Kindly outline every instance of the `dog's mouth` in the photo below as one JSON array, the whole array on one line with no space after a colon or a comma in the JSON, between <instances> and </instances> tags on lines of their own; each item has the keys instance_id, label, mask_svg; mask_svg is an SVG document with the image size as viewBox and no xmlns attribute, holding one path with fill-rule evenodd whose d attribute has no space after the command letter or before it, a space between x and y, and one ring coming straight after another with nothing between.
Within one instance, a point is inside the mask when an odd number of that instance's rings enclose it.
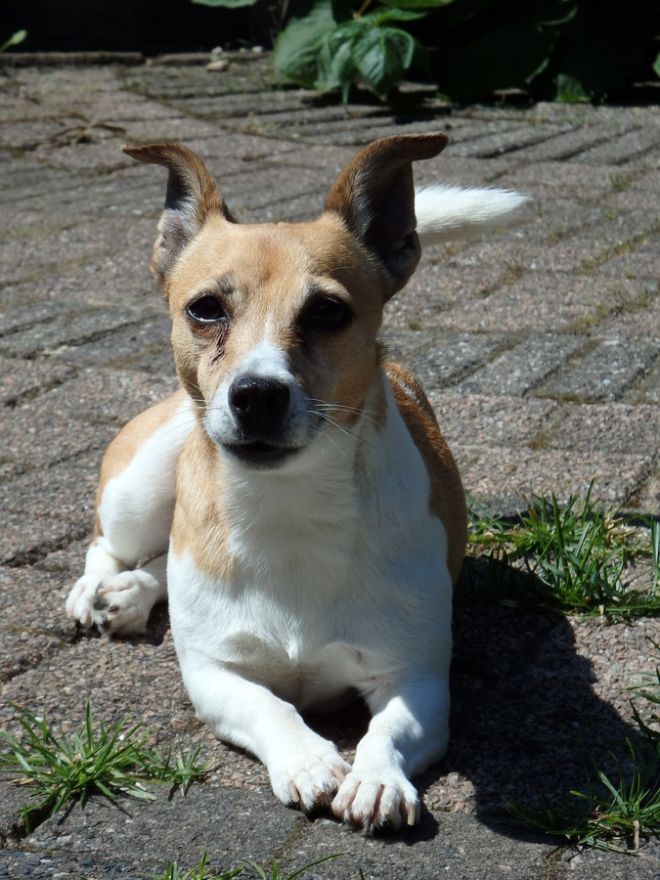
<instances>
[{"instance_id":1,"label":"dog's mouth","mask_svg":"<svg viewBox=\"0 0 660 880\"><path fill-rule=\"evenodd\" d=\"M283 447L260 441L254 441L237 444L223 444L223 448L242 462L259 467L275 467L291 456L300 451L301 447Z\"/></svg>"}]
</instances>

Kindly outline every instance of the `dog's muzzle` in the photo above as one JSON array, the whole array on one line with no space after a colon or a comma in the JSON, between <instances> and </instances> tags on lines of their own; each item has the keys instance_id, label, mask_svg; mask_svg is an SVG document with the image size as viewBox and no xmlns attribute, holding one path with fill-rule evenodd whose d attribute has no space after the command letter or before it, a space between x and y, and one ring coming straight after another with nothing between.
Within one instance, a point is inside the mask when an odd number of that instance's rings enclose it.
<instances>
[{"instance_id":1,"label":"dog's muzzle","mask_svg":"<svg viewBox=\"0 0 660 880\"><path fill-rule=\"evenodd\" d=\"M272 466L299 449L286 443L291 406L291 393L288 385L276 379L247 374L235 379L229 388L228 397L229 406L237 427L240 439L235 443L225 444L225 448L243 461L264 466Z\"/></svg>"}]
</instances>

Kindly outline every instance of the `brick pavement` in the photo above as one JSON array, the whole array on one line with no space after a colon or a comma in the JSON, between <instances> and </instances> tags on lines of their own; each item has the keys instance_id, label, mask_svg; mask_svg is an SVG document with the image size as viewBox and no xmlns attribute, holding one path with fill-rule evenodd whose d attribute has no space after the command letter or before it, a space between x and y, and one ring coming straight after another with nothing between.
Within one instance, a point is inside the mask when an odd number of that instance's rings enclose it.
<instances>
[{"instance_id":1,"label":"brick pavement","mask_svg":"<svg viewBox=\"0 0 660 880\"><path fill-rule=\"evenodd\" d=\"M111 644L79 633L62 617L62 596L81 567L100 455L117 426L174 387L165 310L146 267L164 192L162 174L130 163L118 148L124 140L180 139L201 153L217 175L231 209L246 221L313 217L335 172L360 144L398 130L445 129L452 143L437 161L418 164L417 181L517 187L533 196L528 224L487 239L429 250L411 284L388 308L383 338L422 378L460 465L467 490L495 511L512 512L530 493L555 491L561 498L594 482L595 496L633 513L658 513L660 493L657 452L659 394L660 119L656 109L548 105L456 108L427 96L414 107L408 93L394 112L366 101L344 110L298 88L272 91L273 75L264 59L233 60L226 72L208 73L201 63L122 66L8 66L0 69L0 397L4 412L1 454L0 675L4 696L75 727L88 692L100 717L144 717L158 742L179 734L200 743L219 767L189 802L166 802L132 812L131 830L103 804L44 825L24 840L14 825L22 794L4 784L0 794L0 831L9 849L0 852L0 877L55 876L66 864L71 876L132 876L178 854L195 862L203 845L227 857L279 855L288 862L341 850L350 856L318 871L318 876L355 877L358 862L371 877L655 877L652 859L639 858L632 874L592 852L573 860L500 824L505 801L571 788L584 760L568 747L586 716L599 718L598 750L631 734L626 687L633 672L650 668L651 621L613 627L499 611L458 612L454 740L446 761L423 778L427 811L422 829L405 842L387 845L359 840L327 822L311 824L273 804L262 768L243 755L215 743L193 717L179 682L164 610L147 638ZM332 723L330 731L350 752L363 719L353 713ZM146 845L151 827L180 830L155 850ZM556 695L568 683L580 696L574 716ZM206 840L195 823L196 796L213 829ZM541 730L551 731L552 750L543 750ZM244 831L259 826L254 848ZM128 849L116 863L119 835ZM226 806L214 812L209 792ZM529 710L534 726L523 740ZM550 674L552 696L541 693Z\"/></svg>"}]
</instances>

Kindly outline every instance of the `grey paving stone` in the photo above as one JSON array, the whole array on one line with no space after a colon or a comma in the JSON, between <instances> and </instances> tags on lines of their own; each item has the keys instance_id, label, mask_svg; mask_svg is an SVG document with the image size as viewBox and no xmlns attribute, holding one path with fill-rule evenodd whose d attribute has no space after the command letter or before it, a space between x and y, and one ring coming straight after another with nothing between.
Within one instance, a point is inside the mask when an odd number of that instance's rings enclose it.
<instances>
[{"instance_id":1,"label":"grey paving stone","mask_svg":"<svg viewBox=\"0 0 660 880\"><path fill-rule=\"evenodd\" d=\"M0 877L3 877L3 856L5 848L16 835L17 827L20 820L20 811L26 800L25 791L15 784L3 779L0 783Z\"/></svg>"},{"instance_id":2,"label":"grey paving stone","mask_svg":"<svg viewBox=\"0 0 660 880\"><path fill-rule=\"evenodd\" d=\"M542 435L537 438L537 444L543 444L549 448L574 449L586 451L605 450L612 454L653 453L657 446L657 439L660 434L660 414L656 406L644 405L628 405L619 403L583 404L564 405L554 411L552 418L547 421Z\"/></svg>"},{"instance_id":3,"label":"grey paving stone","mask_svg":"<svg viewBox=\"0 0 660 880\"><path fill-rule=\"evenodd\" d=\"M630 123L622 122L617 125L605 125L575 126L566 131L561 131L538 143L524 147L516 153L518 157L523 156L528 161L568 160L573 161L579 161L578 157L590 149L610 142L617 134L624 133L629 129Z\"/></svg>"},{"instance_id":4,"label":"grey paving stone","mask_svg":"<svg viewBox=\"0 0 660 880\"><path fill-rule=\"evenodd\" d=\"M660 257L657 238L649 249L641 248L632 252L615 256L603 264L602 271L616 273L627 278L631 277L657 279L660 275Z\"/></svg>"},{"instance_id":5,"label":"grey paving stone","mask_svg":"<svg viewBox=\"0 0 660 880\"><path fill-rule=\"evenodd\" d=\"M625 390L640 376L649 371L658 352L657 346L640 342L632 349L625 341L615 338L603 339L596 348L545 384L539 391L540 395L568 399L593 400L619 399Z\"/></svg>"},{"instance_id":6,"label":"grey paving stone","mask_svg":"<svg viewBox=\"0 0 660 880\"><path fill-rule=\"evenodd\" d=\"M469 393L473 393L522 396L528 393L540 384L548 374L555 372L585 343L578 337L565 335L543 335L530 338L507 350L462 381L459 387Z\"/></svg>"},{"instance_id":7,"label":"grey paving stone","mask_svg":"<svg viewBox=\"0 0 660 880\"><path fill-rule=\"evenodd\" d=\"M606 338L616 338L626 342L631 346L635 347L640 341L644 344L651 344L660 349L660 299L654 282L650 282L648 294L643 294L622 308L615 308L610 315L604 318L593 330L594 334Z\"/></svg>"},{"instance_id":8,"label":"grey paving stone","mask_svg":"<svg viewBox=\"0 0 660 880\"><path fill-rule=\"evenodd\" d=\"M530 444L547 429L548 425L554 424L558 404L552 401L522 400L514 397L467 393L458 387L450 390L440 389L431 391L428 396L435 411L441 430L451 447L456 443L476 443L517 446Z\"/></svg>"},{"instance_id":9,"label":"grey paving stone","mask_svg":"<svg viewBox=\"0 0 660 880\"><path fill-rule=\"evenodd\" d=\"M0 565L9 565L13 566L29 564L56 548L66 546L71 540L82 537L90 532L93 521L93 514L90 508L85 516L72 523L72 517L59 516L55 513L45 513L42 507L32 499L26 503L27 510L19 512L3 509L3 528L0 537ZM24 477L20 477L5 481L11 491L15 490L16 485L24 483Z\"/></svg>"},{"instance_id":10,"label":"grey paving stone","mask_svg":"<svg viewBox=\"0 0 660 880\"><path fill-rule=\"evenodd\" d=\"M627 455L596 450L585 452L569 449L553 449L483 445L472 445L466 437L462 443L454 443L452 450L459 466L465 489L487 508L511 515L526 507L527 500L533 496L555 494L562 504L575 492L584 493L594 481L593 499L609 506L624 505L639 489L653 467L654 451ZM647 513L655 513L650 508Z\"/></svg>"},{"instance_id":11,"label":"grey paving stone","mask_svg":"<svg viewBox=\"0 0 660 880\"><path fill-rule=\"evenodd\" d=\"M143 863L160 864L163 872L168 862L177 860L192 868L206 849L219 869L230 869L244 857L269 865L275 852L281 849L298 824L305 821L294 811L275 808L275 797L267 792L256 793L227 789L210 789L203 786L192 786L186 797L175 795L170 801L165 791L152 802L124 801L119 809L103 799L90 801L84 810L76 806L66 817L49 820L40 826L26 841L27 846L55 853L64 851L69 855L93 854L110 859L118 852L133 853Z\"/></svg>"},{"instance_id":12,"label":"grey paving stone","mask_svg":"<svg viewBox=\"0 0 660 880\"><path fill-rule=\"evenodd\" d=\"M512 283L505 283L488 295L478 298L467 296L462 304L457 304L443 316L444 327L483 332L498 332L507 331L513 333L584 332L600 322L610 313L620 314L625 310L633 310L638 302L646 307L654 295L655 281L631 280L621 276L604 278L600 275L576 276L572 274L558 274L546 272L523 272L522 277Z\"/></svg>"},{"instance_id":13,"label":"grey paving stone","mask_svg":"<svg viewBox=\"0 0 660 880\"><path fill-rule=\"evenodd\" d=\"M557 191L558 195L564 196L570 192L575 198L591 200L612 192L612 169L605 166L591 166L581 163L566 161L548 162L535 162L516 168L512 176L516 186L525 191L532 186L543 186Z\"/></svg>"},{"instance_id":14,"label":"grey paving stone","mask_svg":"<svg viewBox=\"0 0 660 880\"><path fill-rule=\"evenodd\" d=\"M75 626L62 615L61 578L55 573L35 571L31 568L20 569L0 566L0 681L5 682L36 666L46 657L61 649L75 638Z\"/></svg>"},{"instance_id":15,"label":"grey paving stone","mask_svg":"<svg viewBox=\"0 0 660 880\"><path fill-rule=\"evenodd\" d=\"M383 335L388 360L402 361L415 373L429 392L448 384L454 383L489 359L495 352L506 344L507 340L504 336L448 332L438 329L431 328L424 330L401 330Z\"/></svg>"},{"instance_id":16,"label":"grey paving stone","mask_svg":"<svg viewBox=\"0 0 660 880\"><path fill-rule=\"evenodd\" d=\"M508 839L474 820L445 813L427 815L419 831L407 833L402 839L389 842L361 837L328 821L316 822L308 834L287 853L285 863L289 869L314 858L341 853L339 858L314 870L310 877L331 877L335 880L353 880L361 869L366 880L412 880L418 878L433 880L449 877L464 880L503 880L508 877L517 880L541 880L551 846Z\"/></svg>"},{"instance_id":17,"label":"grey paving stone","mask_svg":"<svg viewBox=\"0 0 660 880\"><path fill-rule=\"evenodd\" d=\"M7 356L28 358L41 354L52 354L59 351L64 347L75 346L87 341L94 341L112 329L140 323L140 313L134 309L121 309L116 307L98 308L91 309L82 305L75 312L58 316L45 324L38 323L0 339L0 351Z\"/></svg>"},{"instance_id":18,"label":"grey paving stone","mask_svg":"<svg viewBox=\"0 0 660 880\"><path fill-rule=\"evenodd\" d=\"M5 406L12 406L23 397L43 393L49 389L58 385L69 377L73 375L73 369L65 365L12 359L0 357L0 402Z\"/></svg>"},{"instance_id":19,"label":"grey paving stone","mask_svg":"<svg viewBox=\"0 0 660 880\"><path fill-rule=\"evenodd\" d=\"M147 318L131 322L129 326L125 324L95 337L61 345L53 354L58 361L82 368L110 366L120 368L144 369L148 372L159 372L162 368L163 364L167 364L167 375L173 375L174 371L170 340L171 326L169 317L164 308L162 312L151 315Z\"/></svg>"},{"instance_id":20,"label":"grey paving stone","mask_svg":"<svg viewBox=\"0 0 660 880\"><path fill-rule=\"evenodd\" d=\"M599 164L624 165L646 156L650 153L655 157L657 163L660 159L660 125L651 123L641 128L628 132L604 144L595 146L576 157L576 161L592 164Z\"/></svg>"},{"instance_id":21,"label":"grey paving stone","mask_svg":"<svg viewBox=\"0 0 660 880\"><path fill-rule=\"evenodd\" d=\"M68 520L71 526L77 525L84 521L92 522L92 501L101 453L94 451L82 455L73 460L34 472L22 474L0 484L0 503L5 513L13 513L28 523L32 520L43 520L47 518ZM29 534L24 537L29 541Z\"/></svg>"},{"instance_id":22,"label":"grey paving stone","mask_svg":"<svg viewBox=\"0 0 660 880\"><path fill-rule=\"evenodd\" d=\"M660 402L660 361L654 367L649 374L644 377L638 384L631 387L625 395L626 399L638 403L644 403L653 404L657 407Z\"/></svg>"},{"instance_id":23,"label":"grey paving stone","mask_svg":"<svg viewBox=\"0 0 660 880\"><path fill-rule=\"evenodd\" d=\"M498 266L473 267L448 265L445 254L442 249L435 247L428 251L408 286L387 304L384 316L384 334L398 330L421 330L436 326L446 329L452 326L453 315L467 303L475 301L482 303L483 299L507 281L510 276L506 267Z\"/></svg>"},{"instance_id":24,"label":"grey paving stone","mask_svg":"<svg viewBox=\"0 0 660 880\"><path fill-rule=\"evenodd\" d=\"M80 880L123 880L128 877L132 880L143 880L145 873L155 873L164 866L128 853L116 854L111 857L97 857L93 854L84 854L76 856L63 852L58 853L18 850L1 850L0 855L0 877L4 880Z\"/></svg>"},{"instance_id":25,"label":"grey paving stone","mask_svg":"<svg viewBox=\"0 0 660 880\"><path fill-rule=\"evenodd\" d=\"M660 469L656 468L638 488L635 492L628 500L626 504L626 508L636 511L656 516L660 507Z\"/></svg>"},{"instance_id":26,"label":"grey paving stone","mask_svg":"<svg viewBox=\"0 0 660 880\"><path fill-rule=\"evenodd\" d=\"M156 375L135 370L110 369L85 367L71 380L64 382L46 395L50 410L67 417L96 425L106 424L121 426L144 409L162 400L180 386L173 373L166 375Z\"/></svg>"}]
</instances>

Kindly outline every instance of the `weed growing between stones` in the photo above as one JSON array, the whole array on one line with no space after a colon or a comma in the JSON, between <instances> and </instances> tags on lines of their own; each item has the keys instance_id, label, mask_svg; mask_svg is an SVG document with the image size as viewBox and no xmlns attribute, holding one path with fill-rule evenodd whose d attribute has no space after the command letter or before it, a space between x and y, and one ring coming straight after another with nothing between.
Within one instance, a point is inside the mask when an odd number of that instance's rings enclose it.
<instances>
[{"instance_id":1,"label":"weed growing between stones","mask_svg":"<svg viewBox=\"0 0 660 880\"><path fill-rule=\"evenodd\" d=\"M168 749L165 753L146 747L146 736L137 736L143 725L128 726L126 719L107 726L102 723L94 725L91 706L87 701L84 722L79 731L68 737L56 735L45 717L40 718L19 709L18 719L23 735L19 739L4 731L0 731L0 737L10 748L0 754L0 771L19 784L34 787L33 799L20 811L28 833L33 817L39 822L54 815L71 800L79 800L83 805L91 794L101 794L113 802L123 796L152 801L156 797L143 786L145 782L169 784L185 793L192 782L205 776L209 768L199 763L199 750Z\"/></svg>"},{"instance_id":2,"label":"weed growing between stones","mask_svg":"<svg viewBox=\"0 0 660 880\"><path fill-rule=\"evenodd\" d=\"M660 836L660 715L652 708L645 712L645 720L637 706L632 707L642 736L638 745L628 742L630 758L625 767L619 763L615 779L595 768L592 784L586 791L571 790L572 801L559 806L545 805L538 809L531 809L519 804L510 805L513 815L525 827L550 835L563 837L576 846L587 846L632 854L639 853L641 839ZM632 689L635 694L645 699L652 706L660 705L660 645L652 642L658 653L655 675L641 686Z\"/></svg>"},{"instance_id":3,"label":"weed growing between stones","mask_svg":"<svg viewBox=\"0 0 660 880\"><path fill-rule=\"evenodd\" d=\"M150 880L229 880L241 876L247 878L257 878L257 880L295 880L309 869L324 862L338 858L340 854L332 854L313 861L295 870L289 874L282 873L277 862L273 862L269 871L251 860L243 860L240 865L228 871L217 873L208 865L208 854L206 850L197 865L189 869L181 869L177 862L170 862L163 873L151 876ZM360 870L360 877L364 876Z\"/></svg>"},{"instance_id":4,"label":"weed growing between stones","mask_svg":"<svg viewBox=\"0 0 660 880\"><path fill-rule=\"evenodd\" d=\"M486 514L472 505L469 535L470 555L485 554L476 578L469 572L465 599L485 598L510 603L543 606L571 613L599 614L612 619L656 614L660 613L660 524L654 521L649 528L630 525L611 510L600 512L591 500L591 486L584 499L576 492L565 505L560 505L555 495L535 498L527 510L514 520Z\"/></svg>"},{"instance_id":5,"label":"weed growing between stones","mask_svg":"<svg viewBox=\"0 0 660 880\"><path fill-rule=\"evenodd\" d=\"M468 567L466 589L457 597L459 601L488 600L573 613L598 614L611 620L657 615L660 610L660 522L652 522L648 527L630 524L612 510L599 511L591 498L592 486L584 497L574 493L563 506L554 495L535 498L526 511L514 519L488 515L472 504L469 543L471 555L483 554ZM655 676L648 676L632 692L647 701L643 712L633 703L633 713L641 735L638 742L628 741L628 760L617 762L615 773L608 774L594 766L592 782L586 790L572 790L568 802L531 807L517 803L511 805L512 816L526 828L566 839L572 844L637 854L641 840L660 835L660 716L654 707L660 704L660 646L653 642L658 654Z\"/></svg>"}]
</instances>

